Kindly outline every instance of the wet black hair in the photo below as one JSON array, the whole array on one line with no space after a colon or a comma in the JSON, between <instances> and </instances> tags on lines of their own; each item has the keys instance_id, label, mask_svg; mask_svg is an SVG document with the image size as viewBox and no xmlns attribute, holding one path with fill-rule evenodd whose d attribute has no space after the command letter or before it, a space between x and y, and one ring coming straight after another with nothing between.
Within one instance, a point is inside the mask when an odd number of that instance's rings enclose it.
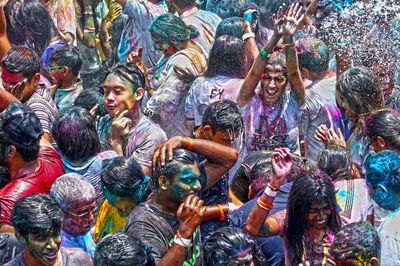
<instances>
[{"instance_id":1,"label":"wet black hair","mask_svg":"<svg viewBox=\"0 0 400 266\"><path fill-rule=\"evenodd\" d=\"M388 148L395 150L400 150L400 114L393 110L383 110L374 114L367 118L367 135L371 141L375 139L379 136L384 140Z\"/></svg>"},{"instance_id":2,"label":"wet black hair","mask_svg":"<svg viewBox=\"0 0 400 266\"><path fill-rule=\"evenodd\" d=\"M209 125L211 128L214 135L218 131L226 131L237 132L243 129L244 125L242 117L240 111L239 106L235 102L228 100L223 100L212 103L208 106L203 115L202 120L202 126Z\"/></svg>"},{"instance_id":3,"label":"wet black hair","mask_svg":"<svg viewBox=\"0 0 400 266\"><path fill-rule=\"evenodd\" d=\"M224 35L219 37L215 40L210 52L208 62L208 68L204 76L213 77L217 75L223 75L228 76L234 78L244 78L242 70L243 65L245 57L245 46L244 42L240 39L236 37L227 35Z\"/></svg>"},{"instance_id":4,"label":"wet black hair","mask_svg":"<svg viewBox=\"0 0 400 266\"><path fill-rule=\"evenodd\" d=\"M61 151L70 161L78 161L85 160L99 153L101 148L99 139L97 134L94 117L85 109L78 107L70 107L61 111L54 121L53 123L51 132L53 137Z\"/></svg>"},{"instance_id":5,"label":"wet black hair","mask_svg":"<svg viewBox=\"0 0 400 266\"><path fill-rule=\"evenodd\" d=\"M253 261L256 266L260 265L265 265L266 261L264 256L261 251L256 241L248 234L239 228L229 226L220 228L216 231L208 238L204 244L204 266L218 266L229 265L229 261L232 259L236 259L240 252L247 252L251 253L253 257Z\"/></svg>"},{"instance_id":6,"label":"wet black hair","mask_svg":"<svg viewBox=\"0 0 400 266\"><path fill-rule=\"evenodd\" d=\"M146 79L144 75L140 69L133 63L118 63L109 70L105 77L106 78L110 75L114 75L119 77L122 81L129 82L132 86L132 93L135 93L138 88L142 88L145 89Z\"/></svg>"},{"instance_id":7,"label":"wet black hair","mask_svg":"<svg viewBox=\"0 0 400 266\"><path fill-rule=\"evenodd\" d=\"M154 19L151 24L149 30L151 35L160 37L163 42L167 43L172 44L177 47L182 47L182 45L186 45L188 41L198 36L199 34L198 30L193 26L189 25L189 26L185 24L183 20L179 17L172 14L162 14Z\"/></svg>"},{"instance_id":8,"label":"wet black hair","mask_svg":"<svg viewBox=\"0 0 400 266\"><path fill-rule=\"evenodd\" d=\"M369 222L363 221L364 222L351 223L345 226L337 233L333 242L330 249L330 253L335 260L341 260L356 259L362 262L369 262L371 258L375 257L380 259L381 255L381 244L379 236L376 230Z\"/></svg>"},{"instance_id":9,"label":"wet black hair","mask_svg":"<svg viewBox=\"0 0 400 266\"><path fill-rule=\"evenodd\" d=\"M29 80L33 78L35 74L40 73L40 59L34 51L29 48L23 47L13 47L7 52L1 61L1 66L8 70L9 72L14 73L20 73Z\"/></svg>"},{"instance_id":10,"label":"wet black hair","mask_svg":"<svg viewBox=\"0 0 400 266\"><path fill-rule=\"evenodd\" d=\"M329 65L330 57L328 48L325 43L318 39L308 37L310 38L304 38L296 41L296 48L298 43L305 47L299 49L297 53L299 62L299 67L307 69L307 70L317 74L322 74L329 69Z\"/></svg>"},{"instance_id":11,"label":"wet black hair","mask_svg":"<svg viewBox=\"0 0 400 266\"><path fill-rule=\"evenodd\" d=\"M230 18L223 19L218 25L215 35L215 39L216 39L224 35L229 35L241 39L243 34L243 18L239 17L228 17Z\"/></svg>"},{"instance_id":12,"label":"wet black hair","mask_svg":"<svg viewBox=\"0 0 400 266\"><path fill-rule=\"evenodd\" d=\"M307 215L313 203L321 203L326 202L332 213L328 219L327 226L335 235L340 230L341 224L340 218L336 206L335 190L331 178L321 171L317 169L318 170L307 171L302 173L295 179L288 198L286 219L284 228L285 244L287 251L289 262L292 265L297 265L302 262L302 258L304 250L304 244L303 240L307 233L308 228L307 221Z\"/></svg>"},{"instance_id":13,"label":"wet black hair","mask_svg":"<svg viewBox=\"0 0 400 266\"><path fill-rule=\"evenodd\" d=\"M33 194L17 200L13 208L11 216L14 228L21 236L27 239L29 234L41 236L49 235L52 232L56 232L60 233L62 221L61 217L62 211L58 204L52 201L49 195L41 194Z\"/></svg>"},{"instance_id":14,"label":"wet black hair","mask_svg":"<svg viewBox=\"0 0 400 266\"><path fill-rule=\"evenodd\" d=\"M350 154L347 149L342 146L338 145L329 145L324 149L320 152L318 159L318 168L323 171L327 174L334 180L341 179L348 180L352 179L352 173L351 175L352 165L352 159Z\"/></svg>"},{"instance_id":15,"label":"wet black hair","mask_svg":"<svg viewBox=\"0 0 400 266\"><path fill-rule=\"evenodd\" d=\"M288 6L294 2L294 0L271 0L267 1L263 0L254 0L257 5L259 9L259 19L263 27L265 27L271 29L273 28L273 21L272 19L274 14L277 14L278 10L280 6L286 4L284 5Z\"/></svg>"},{"instance_id":16,"label":"wet black hair","mask_svg":"<svg viewBox=\"0 0 400 266\"><path fill-rule=\"evenodd\" d=\"M74 106L83 108L89 111L97 105L99 106L95 115L104 116L108 114L107 110L105 108L103 99L104 95L98 90L100 89L92 88L88 88L90 89L83 90L76 98L74 102Z\"/></svg>"},{"instance_id":17,"label":"wet black hair","mask_svg":"<svg viewBox=\"0 0 400 266\"><path fill-rule=\"evenodd\" d=\"M102 187L114 195L120 197L128 198L136 204L138 204L144 201L150 193L150 178L145 176L139 163L134 158L122 156L110 160L106 160L103 163L103 170L101 173L101 177Z\"/></svg>"},{"instance_id":18,"label":"wet black hair","mask_svg":"<svg viewBox=\"0 0 400 266\"><path fill-rule=\"evenodd\" d=\"M355 67L346 71L339 76L337 81L336 88L342 99L343 100L347 101L352 110L349 114L352 118L351 129L359 138L365 135L365 128L366 116L384 107L384 99L383 94L379 86L379 82L376 76L369 69L362 67Z\"/></svg>"},{"instance_id":19,"label":"wet black hair","mask_svg":"<svg viewBox=\"0 0 400 266\"><path fill-rule=\"evenodd\" d=\"M174 149L173 154L173 159L170 161L166 161L165 165L161 167L160 159L157 160L153 174L152 179L152 183L155 189L159 188L159 177L164 176L172 182L175 176L180 173L181 169L180 164L189 165L193 165L196 163L195 156L193 153L184 149Z\"/></svg>"},{"instance_id":20,"label":"wet black hair","mask_svg":"<svg viewBox=\"0 0 400 266\"><path fill-rule=\"evenodd\" d=\"M23 45L27 44L29 48L35 51L37 56L41 57L53 38L58 35L57 29L51 17L42 3L36 0L9 0L3 9L6 17L7 33L8 38L11 44L16 45Z\"/></svg>"},{"instance_id":21,"label":"wet black hair","mask_svg":"<svg viewBox=\"0 0 400 266\"><path fill-rule=\"evenodd\" d=\"M104 238L97 244L95 253L94 258L94 266L129 266L133 265L138 266L155 266L155 262L154 259L150 253L151 248L144 245L138 240L131 238L124 233L118 233L111 235L109 235Z\"/></svg>"},{"instance_id":22,"label":"wet black hair","mask_svg":"<svg viewBox=\"0 0 400 266\"><path fill-rule=\"evenodd\" d=\"M273 174L271 165L272 159L272 151L254 151L245 158L233 177L230 186L232 191L241 202L248 202L249 187L250 185L255 195L261 190L265 188ZM311 167L303 158L295 158L291 171L288 178L289 180L293 180L299 174Z\"/></svg>"},{"instance_id":23,"label":"wet black hair","mask_svg":"<svg viewBox=\"0 0 400 266\"><path fill-rule=\"evenodd\" d=\"M77 77L79 74L81 67L83 63L82 57L79 50L75 47L65 46L58 49L51 55L50 60L58 65L68 67L71 71L73 75Z\"/></svg>"}]
</instances>

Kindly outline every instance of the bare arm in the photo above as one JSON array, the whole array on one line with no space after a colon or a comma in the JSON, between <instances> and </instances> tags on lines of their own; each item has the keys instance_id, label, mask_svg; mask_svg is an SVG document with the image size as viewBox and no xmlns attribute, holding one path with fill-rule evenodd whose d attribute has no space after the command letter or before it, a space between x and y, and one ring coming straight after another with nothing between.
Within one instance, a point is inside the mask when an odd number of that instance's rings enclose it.
<instances>
[{"instance_id":1,"label":"bare arm","mask_svg":"<svg viewBox=\"0 0 400 266\"><path fill-rule=\"evenodd\" d=\"M206 187L202 190L206 190L212 186L230 170L236 162L238 157L238 152L233 148L216 143L211 141L199 139L193 139L186 137L177 136L170 139L159 147L155 152L153 158L153 165L156 165L157 158L160 158L161 165L164 165L167 158L172 161L173 157L173 150L180 148L187 149L191 146L190 150L205 157L207 160L204 164L205 171L207 176Z\"/></svg>"},{"instance_id":2,"label":"bare arm","mask_svg":"<svg viewBox=\"0 0 400 266\"><path fill-rule=\"evenodd\" d=\"M253 208L246 222L246 229L251 235L258 236L270 236L277 235L281 230L281 225L275 218L268 217L269 213L272 208L274 197L263 193L257 201L257 204ZM272 166L274 173L268 185L273 188L279 189L282 184L285 180L290 171L293 162L293 158L291 157L290 152L287 148L283 148L279 149L275 149L273 153ZM263 204L272 207L263 208L259 205Z\"/></svg>"},{"instance_id":3,"label":"bare arm","mask_svg":"<svg viewBox=\"0 0 400 266\"><path fill-rule=\"evenodd\" d=\"M101 45L107 59L111 56L112 52L111 46L109 42L109 38L107 26L107 22L104 18L100 26L100 33L99 33Z\"/></svg>"},{"instance_id":4,"label":"bare arm","mask_svg":"<svg viewBox=\"0 0 400 266\"><path fill-rule=\"evenodd\" d=\"M4 57L4 56L11 47L7 34L7 30L6 21L4 10L4 4L6 3L2 3L0 6L0 59Z\"/></svg>"},{"instance_id":5,"label":"bare arm","mask_svg":"<svg viewBox=\"0 0 400 266\"><path fill-rule=\"evenodd\" d=\"M257 14L255 10L249 10L244 13L243 22L243 37L242 37L245 43L245 59L246 57L245 66L245 73L248 73L255 60L259 53L259 50L257 46L256 39L255 37L250 37L248 36L254 35L254 28L256 27L257 21Z\"/></svg>"},{"instance_id":6,"label":"bare arm","mask_svg":"<svg viewBox=\"0 0 400 266\"><path fill-rule=\"evenodd\" d=\"M284 39L285 47L285 52L287 64L287 69L289 81L291 85L291 89L292 89L296 96L297 101L300 106L303 106L305 103L305 90L299 67L298 59L297 54L294 43L293 36Z\"/></svg>"},{"instance_id":7,"label":"bare arm","mask_svg":"<svg viewBox=\"0 0 400 266\"><path fill-rule=\"evenodd\" d=\"M9 104L14 103L20 103L20 101L14 96L10 93L5 90L0 90L0 111L4 111L8 106Z\"/></svg>"},{"instance_id":8,"label":"bare arm","mask_svg":"<svg viewBox=\"0 0 400 266\"><path fill-rule=\"evenodd\" d=\"M296 96L297 101L300 106L303 106L305 102L305 90L300 72L296 49L295 50L294 40L293 36L297 28L304 17L304 12L302 8L297 4L290 6L286 13L285 20L282 28L282 32L285 45L285 53L286 57L287 65L288 78L292 89Z\"/></svg>"}]
</instances>

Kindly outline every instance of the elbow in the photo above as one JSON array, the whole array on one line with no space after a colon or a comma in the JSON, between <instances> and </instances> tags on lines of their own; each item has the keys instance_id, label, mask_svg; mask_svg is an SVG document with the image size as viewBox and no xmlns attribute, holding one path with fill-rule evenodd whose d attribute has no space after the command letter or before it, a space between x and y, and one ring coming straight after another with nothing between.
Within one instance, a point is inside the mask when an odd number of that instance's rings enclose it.
<instances>
[{"instance_id":1,"label":"elbow","mask_svg":"<svg viewBox=\"0 0 400 266\"><path fill-rule=\"evenodd\" d=\"M230 150L228 155L227 158L226 162L225 167L229 170L235 165L237 161L239 156L239 152L235 149L233 148L229 148Z\"/></svg>"}]
</instances>

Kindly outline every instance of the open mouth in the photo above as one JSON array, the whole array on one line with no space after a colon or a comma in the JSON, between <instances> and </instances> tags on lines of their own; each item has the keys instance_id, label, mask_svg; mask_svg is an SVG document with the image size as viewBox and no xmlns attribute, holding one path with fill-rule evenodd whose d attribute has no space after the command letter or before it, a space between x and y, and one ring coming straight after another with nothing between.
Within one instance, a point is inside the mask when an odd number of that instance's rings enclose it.
<instances>
[{"instance_id":1,"label":"open mouth","mask_svg":"<svg viewBox=\"0 0 400 266\"><path fill-rule=\"evenodd\" d=\"M277 95L279 91L279 89L277 88L268 88L266 91L268 95L268 96L273 97Z\"/></svg>"},{"instance_id":2,"label":"open mouth","mask_svg":"<svg viewBox=\"0 0 400 266\"><path fill-rule=\"evenodd\" d=\"M49 261L55 261L57 258L58 254L58 250L54 251L48 254L47 254L43 256Z\"/></svg>"},{"instance_id":3,"label":"open mouth","mask_svg":"<svg viewBox=\"0 0 400 266\"><path fill-rule=\"evenodd\" d=\"M324 219L325 220L317 221L316 224L318 225L322 225L326 224L326 220Z\"/></svg>"}]
</instances>

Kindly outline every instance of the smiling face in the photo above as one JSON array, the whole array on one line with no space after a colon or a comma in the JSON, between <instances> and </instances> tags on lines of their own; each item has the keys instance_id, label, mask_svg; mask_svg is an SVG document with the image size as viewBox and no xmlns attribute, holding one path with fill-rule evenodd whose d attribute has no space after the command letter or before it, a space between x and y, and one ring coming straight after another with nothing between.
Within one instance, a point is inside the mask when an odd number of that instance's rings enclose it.
<instances>
[{"instance_id":1,"label":"smiling face","mask_svg":"<svg viewBox=\"0 0 400 266\"><path fill-rule=\"evenodd\" d=\"M261 81L261 86L264 98L266 104L270 106L274 106L279 103L285 90L286 84L287 84L287 80L284 73L284 68L280 65L272 65L268 64L262 76Z\"/></svg>"},{"instance_id":2,"label":"smiling face","mask_svg":"<svg viewBox=\"0 0 400 266\"><path fill-rule=\"evenodd\" d=\"M171 198L175 201L180 203L183 202L186 197L190 194L198 194L201 190L202 187L200 181L200 173L197 164L191 165L185 165L181 164L181 169L180 173L175 176L170 186Z\"/></svg>"},{"instance_id":3,"label":"smiling face","mask_svg":"<svg viewBox=\"0 0 400 266\"><path fill-rule=\"evenodd\" d=\"M319 201L315 201L311 206L307 214L307 220L308 226L318 230L323 230L327 224L329 219L332 214L332 210L329 206L328 202L324 201L323 202Z\"/></svg>"},{"instance_id":4,"label":"smiling face","mask_svg":"<svg viewBox=\"0 0 400 266\"><path fill-rule=\"evenodd\" d=\"M61 239L60 230L53 230L48 236L44 236L36 235L29 234L26 240L26 246L30 255L42 265L47 266L54 265L60 255L59 251L61 243Z\"/></svg>"}]
</instances>

